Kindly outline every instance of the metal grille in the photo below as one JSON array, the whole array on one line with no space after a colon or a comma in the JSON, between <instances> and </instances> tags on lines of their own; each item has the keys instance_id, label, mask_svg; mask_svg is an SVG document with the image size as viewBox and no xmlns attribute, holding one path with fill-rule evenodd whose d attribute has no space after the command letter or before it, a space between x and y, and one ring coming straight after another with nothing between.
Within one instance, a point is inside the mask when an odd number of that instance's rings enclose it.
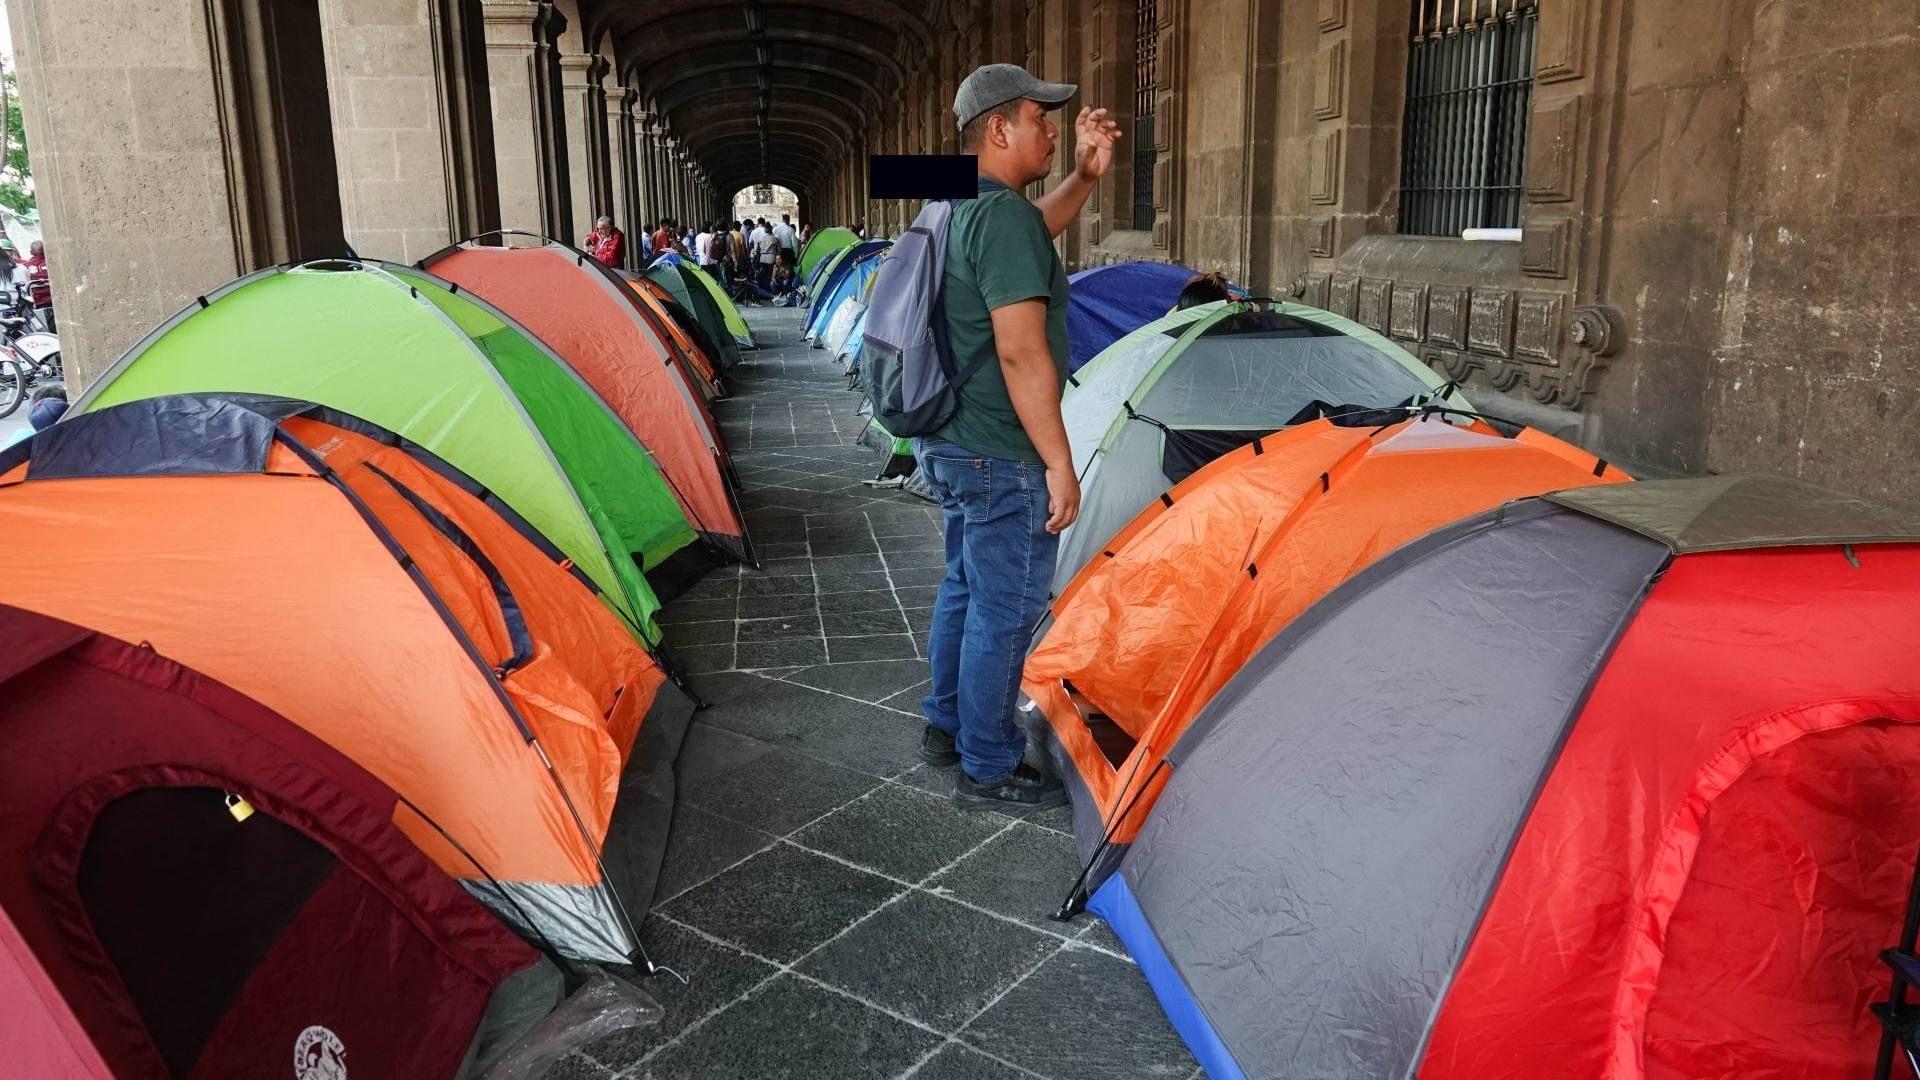
<instances>
[{"instance_id":1,"label":"metal grille","mask_svg":"<svg viewBox=\"0 0 1920 1080\"><path fill-rule=\"evenodd\" d=\"M1539 0L1416 0L1413 16L1404 127L1399 230L1405 234L1455 236L1469 228L1517 228L1522 224L1523 170L1534 65Z\"/></svg>"},{"instance_id":2,"label":"metal grille","mask_svg":"<svg viewBox=\"0 0 1920 1080\"><path fill-rule=\"evenodd\" d=\"M1135 0L1135 58L1132 193L1132 229L1151 230L1155 220L1153 174L1157 158L1154 116L1158 85L1158 31L1157 0Z\"/></svg>"}]
</instances>

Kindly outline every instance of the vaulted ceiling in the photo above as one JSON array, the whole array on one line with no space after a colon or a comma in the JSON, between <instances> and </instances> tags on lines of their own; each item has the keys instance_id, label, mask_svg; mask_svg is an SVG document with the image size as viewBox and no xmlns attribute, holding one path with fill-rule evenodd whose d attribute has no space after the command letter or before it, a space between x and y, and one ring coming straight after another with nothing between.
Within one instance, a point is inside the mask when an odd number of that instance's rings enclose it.
<instances>
[{"instance_id":1,"label":"vaulted ceiling","mask_svg":"<svg viewBox=\"0 0 1920 1080\"><path fill-rule=\"evenodd\" d=\"M816 178L854 153L859 134L899 92L909 72L933 55L939 0L581 0L593 37L610 34L624 81L655 102L678 138L722 193L764 181L805 192Z\"/></svg>"}]
</instances>

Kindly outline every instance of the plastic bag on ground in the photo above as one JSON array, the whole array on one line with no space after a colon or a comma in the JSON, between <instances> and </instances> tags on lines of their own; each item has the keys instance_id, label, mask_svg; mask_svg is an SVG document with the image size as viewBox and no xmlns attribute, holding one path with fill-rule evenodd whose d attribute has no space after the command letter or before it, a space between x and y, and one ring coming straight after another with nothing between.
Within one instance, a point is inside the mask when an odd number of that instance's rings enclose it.
<instances>
[{"instance_id":1,"label":"plastic bag on ground","mask_svg":"<svg viewBox=\"0 0 1920 1080\"><path fill-rule=\"evenodd\" d=\"M594 968L580 989L513 1045L483 1073L481 1080L538 1080L559 1058L613 1035L658 1024L664 1011L654 999L630 982Z\"/></svg>"}]
</instances>

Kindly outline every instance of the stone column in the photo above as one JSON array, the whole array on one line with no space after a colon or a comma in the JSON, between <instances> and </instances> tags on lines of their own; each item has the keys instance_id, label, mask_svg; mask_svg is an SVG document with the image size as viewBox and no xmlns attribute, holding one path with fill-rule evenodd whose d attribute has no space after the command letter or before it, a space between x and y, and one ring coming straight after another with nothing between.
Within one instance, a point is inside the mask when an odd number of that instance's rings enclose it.
<instances>
[{"instance_id":1,"label":"stone column","mask_svg":"<svg viewBox=\"0 0 1920 1080\"><path fill-rule=\"evenodd\" d=\"M616 140L616 163L620 171L624 199L621 205L622 227L627 233L630 241L627 247L629 268L638 268L640 252L635 232L645 221L645 210L641 182L638 123L635 110L639 94L630 88L623 88Z\"/></svg>"},{"instance_id":2,"label":"stone column","mask_svg":"<svg viewBox=\"0 0 1920 1080\"><path fill-rule=\"evenodd\" d=\"M345 0L320 0L343 218L348 242L362 255L411 263L498 220L491 126L476 6L457 0L391 0L381 5Z\"/></svg>"},{"instance_id":3,"label":"stone column","mask_svg":"<svg viewBox=\"0 0 1920 1080\"><path fill-rule=\"evenodd\" d=\"M678 165L678 141L671 135L667 135L662 141L663 188L666 195L666 213L678 220L684 217L682 178Z\"/></svg>"},{"instance_id":4,"label":"stone column","mask_svg":"<svg viewBox=\"0 0 1920 1080\"><path fill-rule=\"evenodd\" d=\"M627 130L629 102L635 93L630 88L616 85L605 91L605 138L607 146L609 193L602 211L613 217L617 226L630 233L635 224L630 208L631 190L626 162L627 156L626 147L631 145Z\"/></svg>"},{"instance_id":5,"label":"stone column","mask_svg":"<svg viewBox=\"0 0 1920 1080\"><path fill-rule=\"evenodd\" d=\"M636 155L639 171L638 203L641 221L657 220L660 212L658 204L658 183L654 145L654 130L655 118L651 112L639 111L635 113Z\"/></svg>"},{"instance_id":6,"label":"stone column","mask_svg":"<svg viewBox=\"0 0 1920 1080\"><path fill-rule=\"evenodd\" d=\"M564 176L554 148L558 135L551 108L553 61L550 23L559 17L551 5L523 0L485 0L483 7L501 221L502 227L553 234L571 231L555 211L566 201Z\"/></svg>"},{"instance_id":7,"label":"stone column","mask_svg":"<svg viewBox=\"0 0 1920 1080\"><path fill-rule=\"evenodd\" d=\"M116 0L64 0L57 4L18 1L5 5L17 58L21 97L70 390L74 395L151 328L193 299L254 266L256 258L238 202L247 196L242 157L224 117L220 68L207 6L181 3L127 5Z\"/></svg>"},{"instance_id":8,"label":"stone column","mask_svg":"<svg viewBox=\"0 0 1920 1080\"><path fill-rule=\"evenodd\" d=\"M600 85L605 63L596 56L563 54L560 59L565 118L565 141L568 160L572 234L561 239L577 244L591 230L600 211L598 199L602 187L596 177L598 132L604 127L604 107Z\"/></svg>"}]
</instances>

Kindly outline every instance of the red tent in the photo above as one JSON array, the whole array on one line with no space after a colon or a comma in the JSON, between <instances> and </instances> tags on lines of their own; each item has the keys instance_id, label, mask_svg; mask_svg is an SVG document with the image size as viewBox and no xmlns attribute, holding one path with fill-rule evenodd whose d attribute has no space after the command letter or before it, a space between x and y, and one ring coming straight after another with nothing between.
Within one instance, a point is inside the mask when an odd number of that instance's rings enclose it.
<instances>
[{"instance_id":1,"label":"red tent","mask_svg":"<svg viewBox=\"0 0 1920 1080\"><path fill-rule=\"evenodd\" d=\"M0 606L0 980L0 1061L11 1076L228 1077L328 1076L321 1063L352 1061L354 1076L451 1077L464 1059L497 986L538 957L421 854L393 823L397 795L357 765L273 711L152 651L17 607Z\"/></svg>"}]
</instances>

